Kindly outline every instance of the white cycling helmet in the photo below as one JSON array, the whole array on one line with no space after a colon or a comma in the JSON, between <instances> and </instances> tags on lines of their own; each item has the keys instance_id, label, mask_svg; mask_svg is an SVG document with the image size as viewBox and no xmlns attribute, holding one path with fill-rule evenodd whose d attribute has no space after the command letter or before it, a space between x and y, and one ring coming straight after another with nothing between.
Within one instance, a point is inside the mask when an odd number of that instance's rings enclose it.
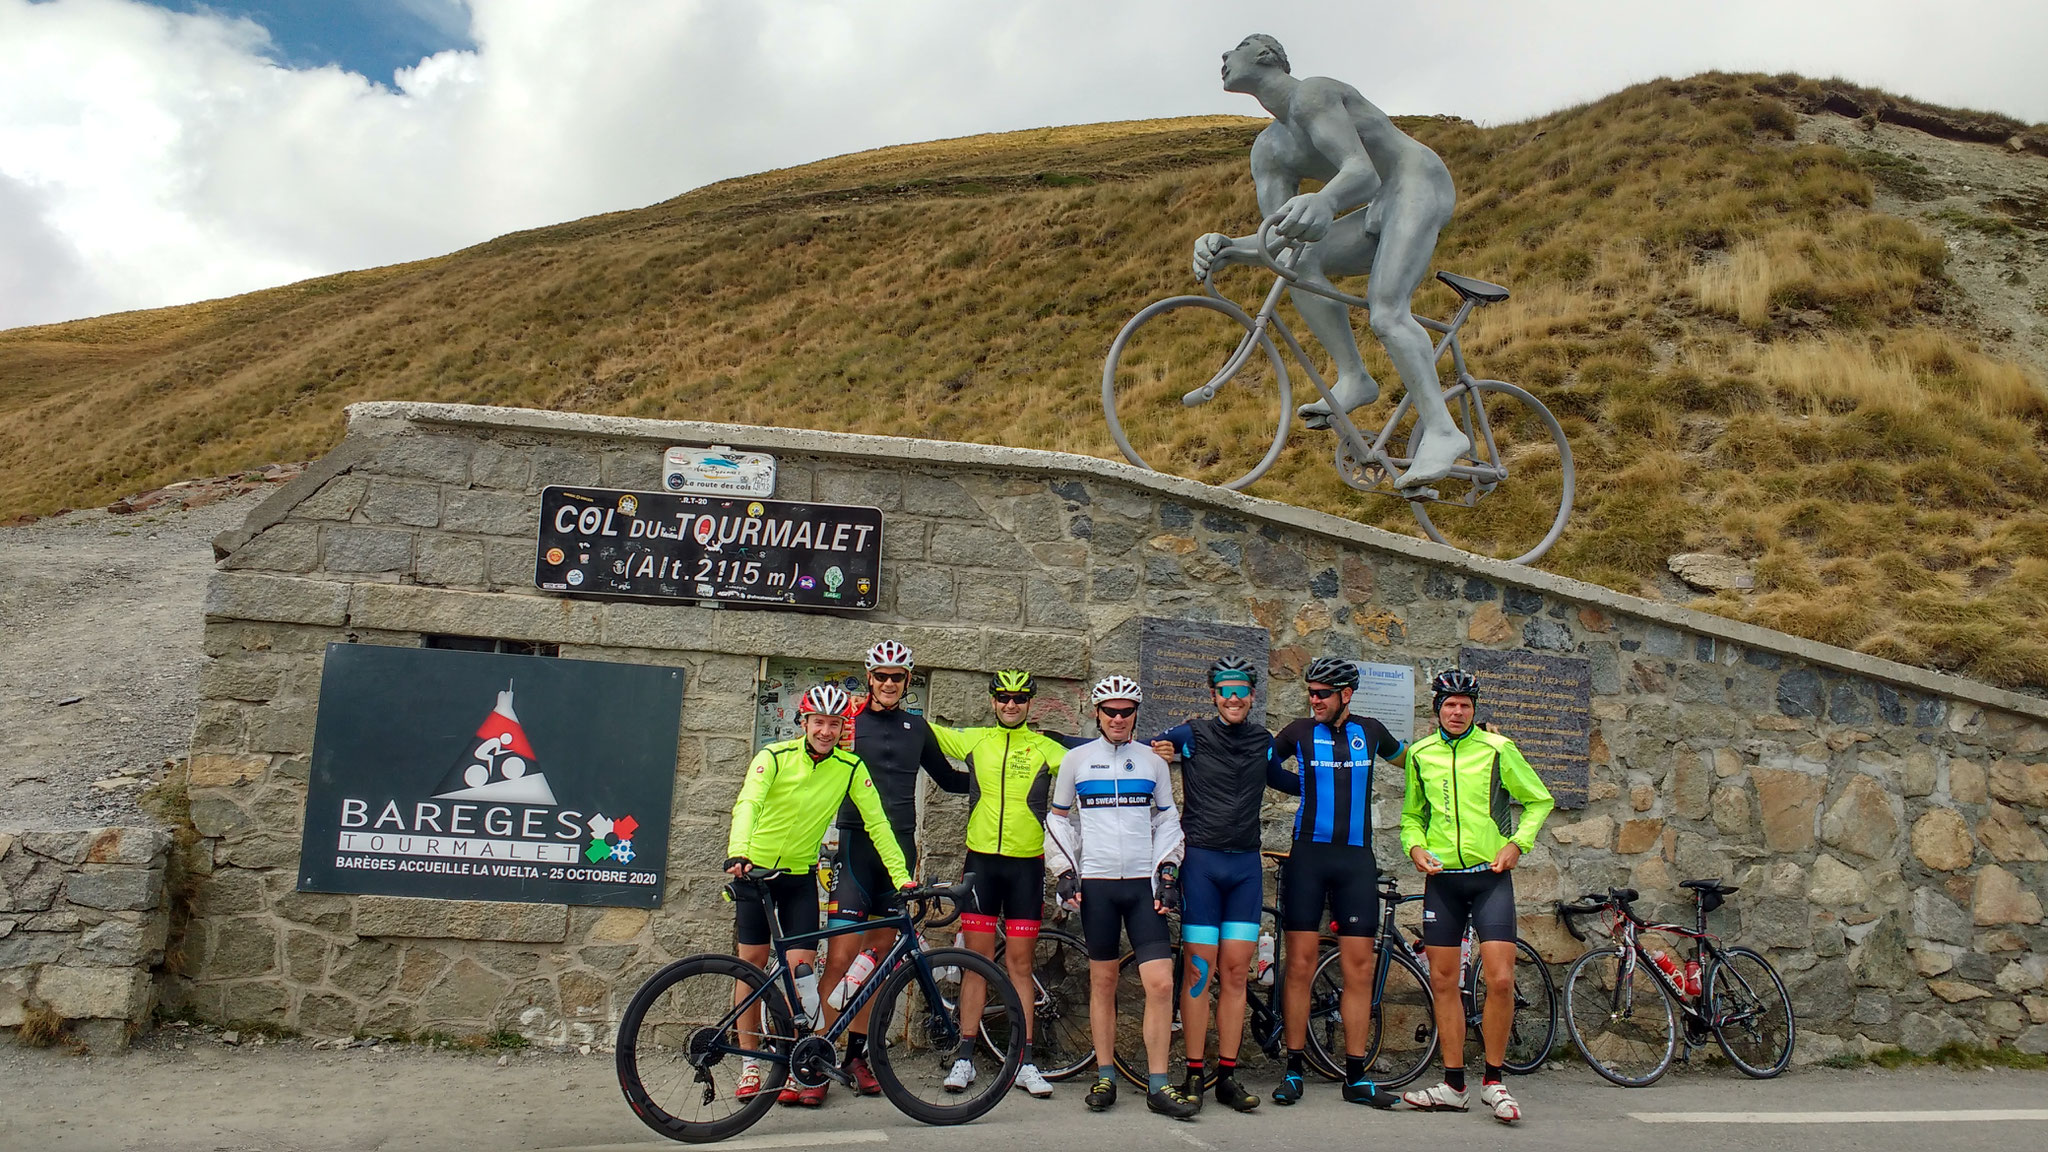
<instances>
[{"instance_id":1,"label":"white cycling helmet","mask_svg":"<svg viewBox=\"0 0 2048 1152\"><path fill-rule=\"evenodd\" d=\"M900 668L908 672L914 669L912 650L906 645L893 639L880 641L868 650L865 659L866 668L871 671L878 668Z\"/></svg>"},{"instance_id":2,"label":"white cycling helmet","mask_svg":"<svg viewBox=\"0 0 2048 1152\"><path fill-rule=\"evenodd\" d=\"M846 691L834 684L820 684L806 691L799 702L797 713L799 720L809 714L816 713L842 717L851 701Z\"/></svg>"},{"instance_id":3,"label":"white cycling helmet","mask_svg":"<svg viewBox=\"0 0 2048 1152\"><path fill-rule=\"evenodd\" d=\"M1098 705L1110 700L1127 700L1133 703L1142 703L1142 689L1136 681L1121 675L1112 675L1102 679L1095 684L1091 693L1091 706Z\"/></svg>"}]
</instances>

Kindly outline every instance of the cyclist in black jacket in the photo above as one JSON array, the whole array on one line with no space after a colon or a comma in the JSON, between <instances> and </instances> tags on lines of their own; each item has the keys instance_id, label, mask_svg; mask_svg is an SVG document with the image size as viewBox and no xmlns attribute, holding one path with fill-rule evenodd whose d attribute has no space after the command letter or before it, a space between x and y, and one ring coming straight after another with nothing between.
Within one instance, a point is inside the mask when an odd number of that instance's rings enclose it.
<instances>
[{"instance_id":1,"label":"cyclist in black jacket","mask_svg":"<svg viewBox=\"0 0 2048 1152\"><path fill-rule=\"evenodd\" d=\"M1249 721L1258 674L1248 661L1226 656L1209 669L1216 717L1192 719L1155 737L1152 749L1163 758L1178 762L1182 777L1182 826L1187 845L1180 876L1185 964L1181 1011L1187 1070L1184 1094L1198 1100L1203 1096L1210 982L1217 984L1218 1102L1246 1112L1259 1106L1259 1097L1245 1089L1234 1076L1245 1016L1247 974L1257 946L1262 905L1261 810L1268 784L1282 788L1291 777L1278 766L1270 733Z\"/></svg>"},{"instance_id":2,"label":"cyclist in black jacket","mask_svg":"<svg viewBox=\"0 0 2048 1152\"><path fill-rule=\"evenodd\" d=\"M963 794L969 790L969 775L950 764L924 717L901 708L914 664L911 648L897 641L884 639L865 654L869 695L854 707L849 726L852 750L867 766L906 862L917 873L915 798L917 774L923 770L945 792ZM827 907L828 924L857 923L878 911L895 888L850 798L839 812L840 857ZM830 938L821 989L834 989L864 947L884 954L893 943L894 932L884 929ZM845 1065L861 1095L877 1095L881 1090L866 1061L867 1009L864 1005L848 1035ZM793 1093L785 1088L782 1102L822 1103L824 1087ZM825 1005L825 1023L829 1025L839 1013Z\"/></svg>"}]
</instances>

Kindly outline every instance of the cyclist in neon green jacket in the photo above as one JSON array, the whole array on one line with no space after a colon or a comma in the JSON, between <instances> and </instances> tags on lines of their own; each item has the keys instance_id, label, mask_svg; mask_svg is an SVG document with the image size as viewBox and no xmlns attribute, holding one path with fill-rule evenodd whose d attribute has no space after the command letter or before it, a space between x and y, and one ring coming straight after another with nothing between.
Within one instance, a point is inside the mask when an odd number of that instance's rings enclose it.
<instances>
[{"instance_id":1,"label":"cyclist in neon green jacket","mask_svg":"<svg viewBox=\"0 0 2048 1152\"><path fill-rule=\"evenodd\" d=\"M1020 996L1036 997L1032 960L1043 917L1044 823L1052 784L1068 745L1028 727L1027 716L1037 685L1028 670L1008 669L994 672L988 686L998 726L957 729L931 725L944 753L968 764L970 808L966 830L966 872L975 877L972 907L963 907L960 920L962 945L992 957L998 919L1012 944L1005 952L1005 965ZM1026 1034L1016 1087L1039 1099L1052 1096L1052 1087L1036 1066L1032 1051L1033 1017L1025 1019ZM971 1056L978 1035L964 1036L945 1086L964 1089L977 1075ZM986 992L979 977L963 976L961 995L962 1020L978 1021Z\"/></svg>"},{"instance_id":2,"label":"cyclist in neon green jacket","mask_svg":"<svg viewBox=\"0 0 2048 1152\"><path fill-rule=\"evenodd\" d=\"M1508 1124L1521 1119L1521 1107L1504 1088L1502 1067L1513 1016L1516 921L1512 872L1556 804L1548 789L1511 740L1473 724L1480 684L1471 674L1455 669L1437 675L1431 685L1438 730L1410 744L1406 754L1406 789L1401 816L1402 846L1425 879L1423 937L1444 1058L1445 1081L1437 1086L1405 1093L1401 1099L1416 1109L1465 1111L1468 1099L1463 1064L1465 1025L1460 989L1462 939L1468 924L1473 928L1487 991L1481 1026L1485 1067L1479 1099L1497 1119ZM1509 801L1522 805L1518 820Z\"/></svg>"},{"instance_id":3,"label":"cyclist in neon green jacket","mask_svg":"<svg viewBox=\"0 0 2048 1152\"><path fill-rule=\"evenodd\" d=\"M856 806L890 877L899 888L910 887L912 879L866 765L852 751L838 746L848 694L834 685L817 685L804 694L797 709L804 736L767 745L754 756L733 809L725 870L738 878L754 867L786 870L764 885L772 895L782 936L819 931L819 892L812 874L824 834L846 799ZM746 888L736 898L737 955L756 967L767 964L771 938L767 912L758 889ZM751 1059L745 1061L736 1094L743 1100L761 1089L758 1065ZM739 1022L744 1036L758 1035L760 1009L756 1006ZM786 957L791 966L816 963L815 949L790 950Z\"/></svg>"}]
</instances>

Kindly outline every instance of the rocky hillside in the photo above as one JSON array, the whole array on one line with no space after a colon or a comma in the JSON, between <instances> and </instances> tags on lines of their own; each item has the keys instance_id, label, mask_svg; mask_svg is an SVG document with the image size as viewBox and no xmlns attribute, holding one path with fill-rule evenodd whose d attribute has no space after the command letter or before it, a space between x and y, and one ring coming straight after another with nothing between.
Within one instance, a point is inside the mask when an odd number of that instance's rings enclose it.
<instances>
[{"instance_id":1,"label":"rocky hillside","mask_svg":"<svg viewBox=\"0 0 2048 1152\"><path fill-rule=\"evenodd\" d=\"M1484 129L1452 118L1403 122L1449 161L1462 195L1436 264L1512 286L1514 298L1475 317L1465 347L1479 373L1528 386L1563 418L1578 460L1579 510L1545 568L1852 647L2028 690L2048 690L2048 470L2039 453L2048 417L2048 134L1996 116L1942 110L1844 85L1784 77L1710 75L1646 84L1529 122ZM336 276L220 301L0 334L0 518L108 501L180 479L319 455L339 437L344 404L370 398L445 400L908 434L1112 454L1097 402L1102 355L1121 322L1150 298L1188 290L1187 247L1203 230L1247 231L1256 218L1244 157L1258 120L1211 118L1039 130L885 149L714 185L655 206L513 235L436 260ZM1413 533L1405 506L1352 493L1331 474L1328 437L1301 434L1255 492ZM1212 428L1171 444L1173 466L1220 479L1247 445ZM1432 286L1418 310L1447 314L1450 294ZM1261 287L1248 272L1222 282L1241 299Z\"/></svg>"}]
</instances>

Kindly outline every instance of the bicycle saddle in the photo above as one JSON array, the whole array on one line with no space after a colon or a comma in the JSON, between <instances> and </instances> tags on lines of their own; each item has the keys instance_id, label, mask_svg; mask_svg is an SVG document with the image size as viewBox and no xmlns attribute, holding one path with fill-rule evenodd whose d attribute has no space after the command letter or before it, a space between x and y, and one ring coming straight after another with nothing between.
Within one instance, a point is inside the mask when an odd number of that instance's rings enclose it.
<instances>
[{"instance_id":1,"label":"bicycle saddle","mask_svg":"<svg viewBox=\"0 0 2048 1152\"><path fill-rule=\"evenodd\" d=\"M1739 891L1739 887L1724 886L1718 876L1703 879L1682 881L1680 885L1683 888L1692 889L1702 892L1724 895Z\"/></svg>"},{"instance_id":2,"label":"bicycle saddle","mask_svg":"<svg viewBox=\"0 0 2048 1152\"><path fill-rule=\"evenodd\" d=\"M1440 271L1435 278L1450 287L1462 297L1483 304L1499 303L1509 298L1509 290L1501 286L1480 280Z\"/></svg>"}]
</instances>

